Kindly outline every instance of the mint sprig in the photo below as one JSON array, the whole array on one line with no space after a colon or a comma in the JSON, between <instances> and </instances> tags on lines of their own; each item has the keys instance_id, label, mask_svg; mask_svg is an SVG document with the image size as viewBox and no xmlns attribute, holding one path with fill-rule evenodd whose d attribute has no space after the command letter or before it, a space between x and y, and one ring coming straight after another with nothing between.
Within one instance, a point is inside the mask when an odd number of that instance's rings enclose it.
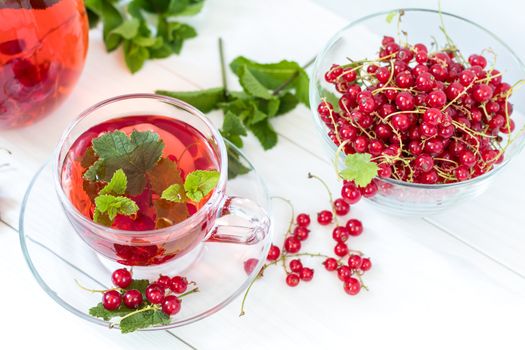
<instances>
[{"instance_id":1,"label":"mint sprig","mask_svg":"<svg viewBox=\"0 0 525 350\"><path fill-rule=\"evenodd\" d=\"M345 169L341 170L338 174L345 180L354 181L357 186L363 187L367 186L373 179L378 173L378 167L376 163L371 160L371 155L367 153L357 153L353 154L350 154L345 157Z\"/></svg>"},{"instance_id":2,"label":"mint sprig","mask_svg":"<svg viewBox=\"0 0 525 350\"><path fill-rule=\"evenodd\" d=\"M123 45L125 62L131 72L134 73L141 69L148 59L164 58L175 54L179 54L186 39L197 37L197 32L192 26L174 20L175 17L195 15L200 12L204 4L204 0L132 0L131 2L122 0L84 0L88 15L90 28L96 27L98 23L102 21L104 42L108 53Z\"/></svg>"},{"instance_id":3,"label":"mint sprig","mask_svg":"<svg viewBox=\"0 0 525 350\"><path fill-rule=\"evenodd\" d=\"M251 130L266 151L277 145L278 137L270 122L272 118L288 113L300 103L309 106L308 94L309 78L304 69L312 62L302 67L296 62L283 60L275 63L259 63L242 56L238 56L230 64L231 70L238 78L243 91L229 91L226 86L226 80L223 76L223 87L194 91L177 91L156 90L157 94L165 95L180 99L192 105L205 113L218 109L223 110L224 118L221 134L238 147L243 147L243 137L247 135L247 130ZM221 62L223 62L223 54L221 49Z\"/></svg>"},{"instance_id":4,"label":"mint sprig","mask_svg":"<svg viewBox=\"0 0 525 350\"><path fill-rule=\"evenodd\" d=\"M172 202L179 203L184 202L186 197L190 199L194 202L199 202L215 188L219 180L220 174L217 170L197 170L188 174L182 187L180 184L173 184L167 187L162 193L161 198Z\"/></svg>"}]
</instances>

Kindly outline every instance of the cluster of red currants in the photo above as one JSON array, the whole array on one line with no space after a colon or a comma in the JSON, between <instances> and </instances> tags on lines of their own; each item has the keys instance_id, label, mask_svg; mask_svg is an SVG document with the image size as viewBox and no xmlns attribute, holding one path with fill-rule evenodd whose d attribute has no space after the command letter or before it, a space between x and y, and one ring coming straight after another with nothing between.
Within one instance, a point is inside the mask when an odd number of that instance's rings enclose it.
<instances>
[{"instance_id":1,"label":"cluster of red currants","mask_svg":"<svg viewBox=\"0 0 525 350\"><path fill-rule=\"evenodd\" d=\"M318 107L318 114L329 129L329 136L346 154L368 153L379 166L378 176L409 182L429 184L458 182L481 176L503 160L503 155L510 141L504 142L504 134L510 134L516 126L511 117L513 106L508 100L512 92L512 86L502 81L502 73L488 65L485 56L473 54L467 60L452 46L431 53L424 44L398 44L393 37L384 36L377 59L357 61L343 65L334 64L325 75L325 80L333 85L340 94L337 106L323 100Z\"/></svg>"},{"instance_id":2,"label":"cluster of red currants","mask_svg":"<svg viewBox=\"0 0 525 350\"><path fill-rule=\"evenodd\" d=\"M117 309L123 304L128 308L133 309L137 309L144 303L144 296L148 302L154 305L159 305L163 313L170 316L178 313L181 308L181 301L178 295L186 292L189 283L186 278L179 276L172 277L161 275L158 280L148 285L145 290L144 295L137 289L125 289L131 286L133 280L131 272L124 268L115 270L112 274L112 282L118 288L104 291L102 299L102 303L104 308L111 311Z\"/></svg>"},{"instance_id":3,"label":"cluster of red currants","mask_svg":"<svg viewBox=\"0 0 525 350\"><path fill-rule=\"evenodd\" d=\"M344 284L344 290L351 295L357 294L362 286L361 275L371 268L371 262L369 258L363 258L361 252L352 250L348 247L347 242L350 236L359 236L363 231L363 224L358 219L349 219L344 226L335 226L332 232L332 236L336 243L333 250L335 257L316 253L301 253L302 243L309 237L311 220L309 214L301 213L296 218L294 231L287 233L281 250L277 245L271 245L267 258L270 264L282 260L286 273L286 282L288 286L295 287L302 281L307 282L312 280L314 275L314 269L304 266L299 256L314 257L320 257L325 259L323 263L327 271L337 271L338 277ZM350 210L350 205L338 198L333 204L333 212L325 209L317 214L317 222L321 225L326 226L334 223L334 213L338 216L346 216ZM287 259L291 259L288 264L288 268L286 268Z\"/></svg>"}]
</instances>

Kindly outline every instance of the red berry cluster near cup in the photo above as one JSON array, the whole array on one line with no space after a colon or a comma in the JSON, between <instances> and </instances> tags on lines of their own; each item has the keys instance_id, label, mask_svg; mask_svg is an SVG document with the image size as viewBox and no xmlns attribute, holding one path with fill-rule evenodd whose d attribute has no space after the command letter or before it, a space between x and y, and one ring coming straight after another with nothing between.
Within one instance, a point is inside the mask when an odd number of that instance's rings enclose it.
<instances>
[{"instance_id":1,"label":"red berry cluster near cup","mask_svg":"<svg viewBox=\"0 0 525 350\"><path fill-rule=\"evenodd\" d=\"M503 75L481 54L472 54L465 60L457 47L449 45L442 49L430 50L422 43L410 44L397 42L393 37L383 36L377 59L353 61L343 65L333 64L323 78L338 91L337 97L323 98L317 109L320 118L328 128L328 137L346 154L370 154L369 160L377 164L377 176L411 183L432 184L443 184L459 182L475 178L488 172L503 161L504 154L512 139L508 136L515 130L515 123L512 117L513 107L509 100L514 87L503 81Z\"/></svg>"},{"instance_id":2,"label":"red berry cluster near cup","mask_svg":"<svg viewBox=\"0 0 525 350\"><path fill-rule=\"evenodd\" d=\"M308 178L313 178L321 182L328 192L331 208L322 210L316 216L318 227L313 229L311 216L303 212L295 216L293 215L284 238L282 245L271 244L266 260L257 274L261 278L268 267L281 265L285 273L285 283L290 287L295 287L302 283L311 281L314 277L315 269L304 264L302 258L311 259L322 259L325 270L333 272L343 284L343 290L350 295L357 295L362 289L367 289L362 279L363 274L372 268L372 261L360 251L349 248L349 243L362 234L364 229L361 221L355 218L348 218L351 209L350 203L354 204L361 198L361 194L368 196L366 188L359 188L351 182L347 182L343 187L343 192L351 187L357 191L352 197L351 201L341 198L333 199L332 194L327 185L322 179L315 175L309 174ZM332 252L329 254L306 252L304 247L314 231L326 231L323 227L331 228L331 236L333 244ZM244 267L247 274L251 274L260 262L256 258L245 260ZM241 307L241 315L244 315L244 305L250 286L244 297ZM289 204L294 213L293 206L289 200L278 197ZM316 235L326 235L326 232L315 232Z\"/></svg>"},{"instance_id":3,"label":"red berry cluster near cup","mask_svg":"<svg viewBox=\"0 0 525 350\"><path fill-rule=\"evenodd\" d=\"M133 279L132 274L129 270L122 268L115 270L112 274L112 281L115 287L110 289L102 290L93 290L80 286L87 291L102 293L102 302L88 311L91 316L102 318L108 321L114 318L119 318L117 322L112 324L118 324L122 332L126 333L160 324L169 324L170 318L181 310L182 299L186 296L199 291L196 287L188 291L188 287L196 282L189 282L185 277L160 275L158 279L152 282L145 279Z\"/></svg>"}]
</instances>

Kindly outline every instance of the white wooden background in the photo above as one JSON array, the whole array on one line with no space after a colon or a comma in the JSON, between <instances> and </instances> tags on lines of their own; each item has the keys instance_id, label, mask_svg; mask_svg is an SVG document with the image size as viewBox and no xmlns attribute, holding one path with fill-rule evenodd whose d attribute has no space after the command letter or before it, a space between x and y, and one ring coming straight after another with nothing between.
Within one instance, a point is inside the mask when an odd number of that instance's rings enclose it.
<instances>
[{"instance_id":1,"label":"white wooden background","mask_svg":"<svg viewBox=\"0 0 525 350\"><path fill-rule=\"evenodd\" d=\"M310 264L317 268L314 281L294 289L285 286L281 270L270 271L254 287L248 301L246 317L238 318L239 299L208 319L170 332L138 333L124 336L81 320L55 304L34 281L20 252L17 229L21 198L32 175L49 156L63 129L80 111L102 99L122 93L149 92L158 89L187 90L220 85L220 76L216 41L220 35L224 38L228 60L240 54L265 62L285 58L305 62L315 55L329 37L348 20L391 7L416 6L435 7L435 1L419 1L279 0L208 0L203 13L188 21L198 28L199 37L186 43L181 56L150 63L136 75L130 75L123 66L121 54L106 55L99 34L92 32L86 68L73 94L54 114L25 130L0 131L0 145L13 151L10 168L0 172L0 242L1 252L0 275L2 279L0 329L2 348L37 347L107 349L181 349L354 348L375 349L398 348L416 349L469 348L524 349L523 318L525 307L525 217L523 210L525 155L511 164L490 190L479 199L436 217L419 219L397 218L380 213L364 202L352 209L352 215L364 221L365 234L355 240L354 248L361 249L372 257L374 266L365 279L371 291L352 298L346 295L338 281L313 260ZM297 209L312 213L325 208L325 194L318 184L305 179L310 170L328 180L334 190L338 187L307 108L300 107L288 115L276 120L274 125L280 135L279 147L264 153L253 138L248 139L245 150L266 181L272 194L288 197L296 203ZM518 54L525 57L525 45L521 41L523 8L517 0L483 4L478 1L460 1L445 0L442 7L484 24L514 46ZM306 249L311 251L330 249L330 232L316 225ZM286 225L287 207L275 204L278 237ZM218 114L211 117L218 122Z\"/></svg>"}]
</instances>

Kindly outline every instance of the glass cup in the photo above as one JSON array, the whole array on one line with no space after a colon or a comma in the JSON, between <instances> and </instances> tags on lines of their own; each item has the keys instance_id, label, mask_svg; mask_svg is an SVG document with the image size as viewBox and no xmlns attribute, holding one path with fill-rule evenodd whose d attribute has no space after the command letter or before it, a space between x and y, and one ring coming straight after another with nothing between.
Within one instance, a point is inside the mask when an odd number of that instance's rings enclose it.
<instances>
[{"instance_id":1,"label":"glass cup","mask_svg":"<svg viewBox=\"0 0 525 350\"><path fill-rule=\"evenodd\" d=\"M95 105L83 112L65 131L57 147L53 163L55 188L65 213L78 235L94 250L105 257L122 264L132 266L144 266L157 265L180 258L190 252L202 242L207 241L244 244L254 244L264 239L270 227L270 220L266 211L256 203L244 198L227 196L226 191L228 172L228 155L227 148L222 137L218 131L200 111L184 102L169 97L150 94L134 94L110 98ZM131 117L138 115L161 115L188 124L200 132L205 137L216 157L220 175L218 183L210 198L198 211L180 223L164 228L145 231L126 231L99 225L84 215L73 205L64 188L64 181L71 174L65 173L64 163L68 152L73 143L87 130L94 126L114 118Z\"/></svg>"}]
</instances>

